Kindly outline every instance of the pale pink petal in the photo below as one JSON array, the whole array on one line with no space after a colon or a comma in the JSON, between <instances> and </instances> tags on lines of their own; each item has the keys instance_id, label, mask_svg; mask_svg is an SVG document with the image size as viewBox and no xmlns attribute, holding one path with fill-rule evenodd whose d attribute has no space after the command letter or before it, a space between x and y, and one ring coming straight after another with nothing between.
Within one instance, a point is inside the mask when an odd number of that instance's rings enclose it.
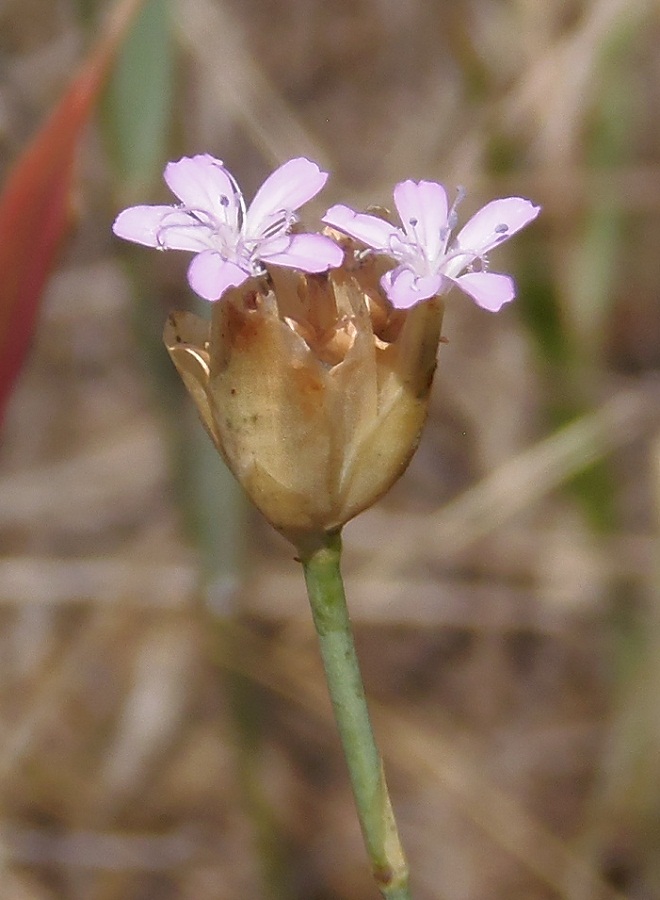
<instances>
[{"instance_id":1,"label":"pale pink petal","mask_svg":"<svg viewBox=\"0 0 660 900\"><path fill-rule=\"evenodd\" d=\"M470 219L457 236L456 245L465 250L473 251L477 256L481 256L513 235L534 219L540 213L540 207L523 198L513 197L491 201L487 204Z\"/></svg>"},{"instance_id":2,"label":"pale pink petal","mask_svg":"<svg viewBox=\"0 0 660 900\"><path fill-rule=\"evenodd\" d=\"M247 212L244 229L246 236L254 238L262 234L264 227L270 225L274 216L279 216L282 212L292 213L318 193L327 181L328 174L320 170L318 166L307 158L300 157L291 160L281 166L268 177L257 192Z\"/></svg>"},{"instance_id":3,"label":"pale pink petal","mask_svg":"<svg viewBox=\"0 0 660 900\"><path fill-rule=\"evenodd\" d=\"M273 248L270 252L267 244L259 249L259 258L269 263L281 266L300 269L307 272L320 272L340 266L343 261L343 252L339 246L329 238L321 235L309 234L288 235L271 243Z\"/></svg>"},{"instance_id":4,"label":"pale pink petal","mask_svg":"<svg viewBox=\"0 0 660 900\"><path fill-rule=\"evenodd\" d=\"M402 237L400 229L385 220L375 216L356 212L345 205L338 204L328 209L322 218L323 222L338 230L343 232L372 248L387 253L391 253L393 247L400 245Z\"/></svg>"},{"instance_id":5,"label":"pale pink petal","mask_svg":"<svg viewBox=\"0 0 660 900\"><path fill-rule=\"evenodd\" d=\"M204 211L219 221L237 229L239 225L239 212L240 206L237 194L238 188L220 161L206 153L192 157L184 157L177 161L168 163L165 169L164 176L166 182L175 195L190 209Z\"/></svg>"},{"instance_id":6,"label":"pale pink petal","mask_svg":"<svg viewBox=\"0 0 660 900\"><path fill-rule=\"evenodd\" d=\"M504 304L513 300L515 296L515 284L512 278L506 275L486 272L476 272L465 274L453 280L459 288L469 295L483 309L493 312L499 311Z\"/></svg>"},{"instance_id":7,"label":"pale pink petal","mask_svg":"<svg viewBox=\"0 0 660 900\"><path fill-rule=\"evenodd\" d=\"M210 250L206 250L193 258L188 269L188 280L191 287L199 296L208 301L217 301L230 286L240 286L250 275L234 263L225 259L217 252Z\"/></svg>"},{"instance_id":8,"label":"pale pink petal","mask_svg":"<svg viewBox=\"0 0 660 900\"><path fill-rule=\"evenodd\" d=\"M162 249L173 249L200 252L211 245L212 237L210 230L183 211L171 206L135 206L125 210L118 215L113 225L113 232L119 237L147 246Z\"/></svg>"},{"instance_id":9,"label":"pale pink petal","mask_svg":"<svg viewBox=\"0 0 660 900\"><path fill-rule=\"evenodd\" d=\"M416 303L434 296L440 292L444 278L440 275L435 275L420 277L416 276L413 271L406 267L401 266L385 274L381 280L381 284L387 296L394 306L401 309L408 308Z\"/></svg>"},{"instance_id":10,"label":"pale pink petal","mask_svg":"<svg viewBox=\"0 0 660 900\"><path fill-rule=\"evenodd\" d=\"M434 259L443 250L447 235L448 202L445 188L438 183L427 181L418 182L407 180L396 185L394 189L394 201L405 231L410 241L418 245L428 259Z\"/></svg>"}]
</instances>

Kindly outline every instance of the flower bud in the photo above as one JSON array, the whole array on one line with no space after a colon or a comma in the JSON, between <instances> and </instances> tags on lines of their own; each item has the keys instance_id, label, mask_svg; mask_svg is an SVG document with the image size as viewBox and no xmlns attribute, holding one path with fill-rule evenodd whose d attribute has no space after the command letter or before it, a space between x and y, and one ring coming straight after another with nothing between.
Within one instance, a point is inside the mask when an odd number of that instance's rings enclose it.
<instances>
[{"instance_id":1,"label":"flower bud","mask_svg":"<svg viewBox=\"0 0 660 900\"><path fill-rule=\"evenodd\" d=\"M266 277L252 279L229 291L214 305L210 324L189 313L172 313L165 328L164 341L210 435L232 472L270 523L301 549L312 548L324 533L340 529L343 524L378 500L403 473L417 446L426 416L442 321L443 303L437 296L406 310L395 310L380 289L378 262L368 258L318 275L273 268Z\"/></svg>"}]
</instances>

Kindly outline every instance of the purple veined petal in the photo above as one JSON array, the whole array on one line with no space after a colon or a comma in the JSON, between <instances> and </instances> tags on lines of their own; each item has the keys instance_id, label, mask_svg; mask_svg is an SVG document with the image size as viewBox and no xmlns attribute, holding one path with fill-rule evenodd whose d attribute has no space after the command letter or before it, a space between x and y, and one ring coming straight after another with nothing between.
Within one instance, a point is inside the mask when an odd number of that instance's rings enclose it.
<instances>
[{"instance_id":1,"label":"purple veined petal","mask_svg":"<svg viewBox=\"0 0 660 900\"><path fill-rule=\"evenodd\" d=\"M427 181L418 182L407 180L396 185L394 189L394 201L408 239L422 249L427 259L435 260L444 249L448 232L448 199L444 187L438 183Z\"/></svg>"},{"instance_id":2,"label":"purple veined petal","mask_svg":"<svg viewBox=\"0 0 660 900\"><path fill-rule=\"evenodd\" d=\"M273 172L260 187L248 209L244 226L244 232L247 238L256 238L261 236L264 228L272 225L273 216L285 211L290 214L319 193L327 181L328 173L322 172L317 164L304 157L300 157L288 161Z\"/></svg>"},{"instance_id":3,"label":"purple veined petal","mask_svg":"<svg viewBox=\"0 0 660 900\"><path fill-rule=\"evenodd\" d=\"M217 252L210 250L206 250L193 258L188 269L188 281L194 292L204 299L212 302L218 300L229 287L241 285L249 276L250 274L234 263L224 258Z\"/></svg>"},{"instance_id":4,"label":"purple veined petal","mask_svg":"<svg viewBox=\"0 0 660 900\"><path fill-rule=\"evenodd\" d=\"M408 267L401 266L386 273L381 279L381 286L394 306L400 309L408 308L421 301L438 294L441 290L444 280L442 275L434 275L419 277Z\"/></svg>"},{"instance_id":5,"label":"purple veined petal","mask_svg":"<svg viewBox=\"0 0 660 900\"><path fill-rule=\"evenodd\" d=\"M481 256L513 235L534 219L540 213L540 207L523 198L511 197L489 202L469 220L457 236L455 244L464 249L473 251L477 256Z\"/></svg>"},{"instance_id":6,"label":"purple veined petal","mask_svg":"<svg viewBox=\"0 0 660 900\"><path fill-rule=\"evenodd\" d=\"M513 300L515 296L515 283L509 275L485 272L475 272L465 274L453 280L456 285L473 299L481 308L493 312L499 311L504 304Z\"/></svg>"},{"instance_id":7,"label":"purple veined petal","mask_svg":"<svg viewBox=\"0 0 660 900\"><path fill-rule=\"evenodd\" d=\"M164 178L171 190L188 209L204 211L212 217L236 230L239 228L240 199L237 195L237 186L221 162L208 154L201 154L193 157L184 157L177 161L168 163L165 169Z\"/></svg>"},{"instance_id":8,"label":"purple veined petal","mask_svg":"<svg viewBox=\"0 0 660 900\"><path fill-rule=\"evenodd\" d=\"M280 238L273 242L274 252L268 252L267 244L259 253L260 259L276 265L299 269L306 272L321 272L340 266L343 261L343 252L339 246L329 238L321 235L311 234L288 235L285 249L280 249Z\"/></svg>"},{"instance_id":9,"label":"purple veined petal","mask_svg":"<svg viewBox=\"0 0 660 900\"><path fill-rule=\"evenodd\" d=\"M118 215L113 225L113 232L119 237L146 246L162 249L172 249L198 252L211 247L212 233L200 223L196 223L187 213L171 206L135 206L125 210Z\"/></svg>"},{"instance_id":10,"label":"purple veined petal","mask_svg":"<svg viewBox=\"0 0 660 900\"><path fill-rule=\"evenodd\" d=\"M329 208L322 218L323 222L365 244L373 249L392 255L392 248L400 245L402 238L401 230L395 226L381 218L367 214L359 213L344 205L339 204Z\"/></svg>"}]
</instances>

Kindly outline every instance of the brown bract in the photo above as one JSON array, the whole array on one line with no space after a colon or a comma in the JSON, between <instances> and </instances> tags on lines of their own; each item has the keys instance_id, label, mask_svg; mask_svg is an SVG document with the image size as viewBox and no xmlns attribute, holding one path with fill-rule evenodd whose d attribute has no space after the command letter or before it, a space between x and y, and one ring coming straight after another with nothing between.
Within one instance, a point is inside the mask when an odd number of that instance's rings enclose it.
<instances>
[{"instance_id":1,"label":"brown bract","mask_svg":"<svg viewBox=\"0 0 660 900\"><path fill-rule=\"evenodd\" d=\"M215 445L256 506L277 530L285 535L303 552L313 549L326 532L333 531L378 500L402 474L416 449L427 412L443 313L442 301L435 297L407 311L394 310L380 290L375 262L367 260L315 276L274 268L268 274L227 292L213 307L211 323L185 312L170 315L163 340Z\"/></svg>"}]
</instances>

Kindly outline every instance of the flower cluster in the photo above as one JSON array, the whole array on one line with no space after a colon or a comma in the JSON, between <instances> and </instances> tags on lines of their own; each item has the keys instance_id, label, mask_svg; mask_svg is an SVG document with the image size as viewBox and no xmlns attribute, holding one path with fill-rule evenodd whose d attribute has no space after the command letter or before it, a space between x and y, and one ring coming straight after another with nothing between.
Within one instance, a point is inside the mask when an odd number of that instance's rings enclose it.
<instances>
[{"instance_id":1,"label":"flower cluster","mask_svg":"<svg viewBox=\"0 0 660 900\"><path fill-rule=\"evenodd\" d=\"M402 226L337 205L325 212L326 233L310 234L297 230L297 210L323 188L328 176L306 158L291 159L268 177L248 207L235 180L220 161L203 154L168 164L164 179L181 202L173 206L135 206L119 214L113 229L122 238L160 249L177 249L194 253L187 277L194 292L213 303L210 321L187 312L171 314L165 327L164 342L216 447L244 489L271 524L293 542L301 556L311 553L331 533L379 499L403 473L417 446L428 411L444 309L442 296L454 283L485 309L496 310L515 295L511 277L486 271L485 255L537 216L540 209L521 197L497 200L484 207L450 240L456 216L441 185L427 181L399 183L393 195Z\"/></svg>"},{"instance_id":2,"label":"flower cluster","mask_svg":"<svg viewBox=\"0 0 660 900\"><path fill-rule=\"evenodd\" d=\"M112 227L118 237L158 249L177 249L195 253L188 270L189 286L201 297L212 302L221 298L230 288L241 286L248 278L265 273L267 266L280 266L314 274L340 267L345 256L339 244L326 235L295 232L298 209L318 194L329 177L316 164L303 157L290 160L269 175L247 208L240 188L222 162L205 153L167 164L164 179L181 203L175 205L135 206L121 212ZM483 308L495 312L516 295L512 277L487 271L487 254L533 220L541 209L526 199L513 197L492 201L474 215L451 242L451 234L456 222L456 202L450 208L445 188L437 182L407 180L396 185L393 199L403 227L398 227L383 218L355 211L344 205L331 206L323 218L325 224L365 246L361 250L388 257L397 264L380 278L382 288L394 308L404 309L445 292L454 284Z\"/></svg>"}]
</instances>

